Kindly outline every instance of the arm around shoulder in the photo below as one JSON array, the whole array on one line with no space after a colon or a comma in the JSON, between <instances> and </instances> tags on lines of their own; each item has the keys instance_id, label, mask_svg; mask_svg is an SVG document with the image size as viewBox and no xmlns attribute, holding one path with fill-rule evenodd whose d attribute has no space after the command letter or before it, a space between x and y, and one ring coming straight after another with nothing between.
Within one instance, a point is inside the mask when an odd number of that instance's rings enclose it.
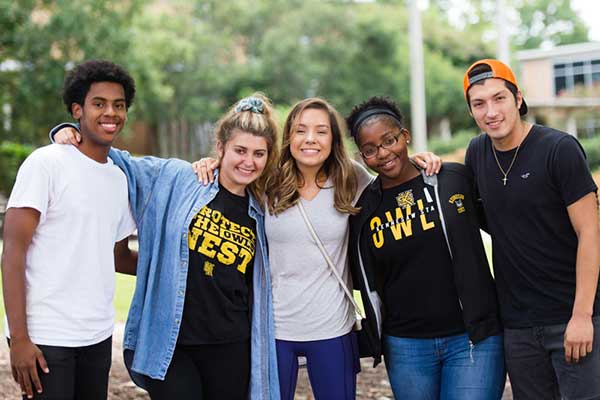
<instances>
[{"instance_id":1,"label":"arm around shoulder","mask_svg":"<svg viewBox=\"0 0 600 400\"><path fill-rule=\"evenodd\" d=\"M137 266L138 252L130 249L128 245L129 238L125 238L115 244L114 254L115 260L115 270L120 273L130 275L136 275Z\"/></svg>"}]
</instances>

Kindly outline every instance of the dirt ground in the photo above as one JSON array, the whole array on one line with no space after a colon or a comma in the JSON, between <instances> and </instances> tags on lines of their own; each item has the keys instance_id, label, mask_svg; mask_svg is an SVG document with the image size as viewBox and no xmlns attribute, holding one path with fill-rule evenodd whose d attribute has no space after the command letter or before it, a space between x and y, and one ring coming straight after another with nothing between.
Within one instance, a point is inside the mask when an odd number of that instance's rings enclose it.
<instances>
[{"instance_id":1,"label":"dirt ground","mask_svg":"<svg viewBox=\"0 0 600 400\"><path fill-rule=\"evenodd\" d=\"M109 390L109 400L145 400L150 399L145 391L136 387L130 379L122 361L121 345L123 332L123 324L118 324L115 330L113 345L113 362L110 375ZM380 364L377 368L373 369L370 359L363 359L362 364L362 371L358 376L357 399L372 400L391 400L393 397L384 366ZM19 399L19 391L17 385L13 380L10 371L9 356L6 341L0 340L0 400ZM307 377L306 370L301 369L295 399L300 400L314 400ZM502 400L513 400L508 384Z\"/></svg>"}]
</instances>

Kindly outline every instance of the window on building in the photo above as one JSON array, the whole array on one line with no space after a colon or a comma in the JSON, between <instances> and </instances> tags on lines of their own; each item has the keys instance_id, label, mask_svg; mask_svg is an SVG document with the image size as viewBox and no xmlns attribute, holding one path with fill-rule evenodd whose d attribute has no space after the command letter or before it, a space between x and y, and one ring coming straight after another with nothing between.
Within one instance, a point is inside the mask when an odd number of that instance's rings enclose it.
<instances>
[{"instance_id":1,"label":"window on building","mask_svg":"<svg viewBox=\"0 0 600 400\"><path fill-rule=\"evenodd\" d=\"M578 87L590 89L594 87L600 87L600 58L591 60L568 62L563 62L554 64L554 75L555 95L558 96L573 92Z\"/></svg>"},{"instance_id":2,"label":"window on building","mask_svg":"<svg viewBox=\"0 0 600 400\"><path fill-rule=\"evenodd\" d=\"M592 78L592 85L596 87L600 85L600 59L596 59L598 60L591 60Z\"/></svg>"}]
</instances>

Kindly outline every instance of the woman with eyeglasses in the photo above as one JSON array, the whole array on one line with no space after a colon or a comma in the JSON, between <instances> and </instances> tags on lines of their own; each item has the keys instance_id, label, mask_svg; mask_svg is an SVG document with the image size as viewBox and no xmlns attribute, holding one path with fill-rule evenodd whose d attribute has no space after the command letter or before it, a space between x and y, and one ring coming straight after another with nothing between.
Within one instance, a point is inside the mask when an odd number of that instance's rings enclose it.
<instances>
[{"instance_id":1,"label":"woman with eyeglasses","mask_svg":"<svg viewBox=\"0 0 600 400\"><path fill-rule=\"evenodd\" d=\"M390 98L374 97L354 107L346 121L365 163L380 175L365 189L356 205L362 212L350 217L349 257L354 285L360 289L367 317L363 324L368 349L377 364L383 355L395 398L417 400L456 399L484 400L502 397L505 379L503 347L494 282L485 255L472 193L472 178L463 164L445 163L438 174L429 177L409 160L407 151L411 136L395 103Z\"/></svg>"},{"instance_id":2,"label":"woman with eyeglasses","mask_svg":"<svg viewBox=\"0 0 600 400\"><path fill-rule=\"evenodd\" d=\"M304 356L314 397L318 400L351 400L356 398L356 374L359 370L359 357L355 334L352 330L356 318L353 305L334 273L334 269L347 286L348 269L347 265L348 217L359 212L354 206L357 196L373 178L366 169L350 159L346 152L343 137L346 128L343 119L331 104L320 98L309 98L300 101L293 106L284 124L281 149L276 171L267 186L265 201L269 210L265 215L265 230L268 243L273 299L273 313L279 383L281 400L293 400L298 376L298 357ZM203 159L197 165L202 180L207 181L211 175L203 172L211 171L214 165L211 160ZM308 223L314 228L317 238L311 235ZM440 166L430 162L430 171ZM304 212L309 222L303 220L301 208ZM329 266L324 253L332 260ZM322 242L322 250L317 244L317 240Z\"/></svg>"}]
</instances>

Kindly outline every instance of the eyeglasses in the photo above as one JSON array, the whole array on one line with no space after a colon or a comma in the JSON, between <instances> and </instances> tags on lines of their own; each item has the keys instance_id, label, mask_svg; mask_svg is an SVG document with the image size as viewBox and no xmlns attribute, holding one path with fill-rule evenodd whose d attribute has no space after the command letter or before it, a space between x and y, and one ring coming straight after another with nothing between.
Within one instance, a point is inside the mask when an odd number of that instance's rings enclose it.
<instances>
[{"instance_id":1,"label":"eyeglasses","mask_svg":"<svg viewBox=\"0 0 600 400\"><path fill-rule=\"evenodd\" d=\"M368 159L376 156L379 151L379 148L389 149L398 143L398 139L405 129L401 129L399 133L391 136L387 136L380 145L367 144L361 147L359 150L363 158Z\"/></svg>"}]
</instances>

